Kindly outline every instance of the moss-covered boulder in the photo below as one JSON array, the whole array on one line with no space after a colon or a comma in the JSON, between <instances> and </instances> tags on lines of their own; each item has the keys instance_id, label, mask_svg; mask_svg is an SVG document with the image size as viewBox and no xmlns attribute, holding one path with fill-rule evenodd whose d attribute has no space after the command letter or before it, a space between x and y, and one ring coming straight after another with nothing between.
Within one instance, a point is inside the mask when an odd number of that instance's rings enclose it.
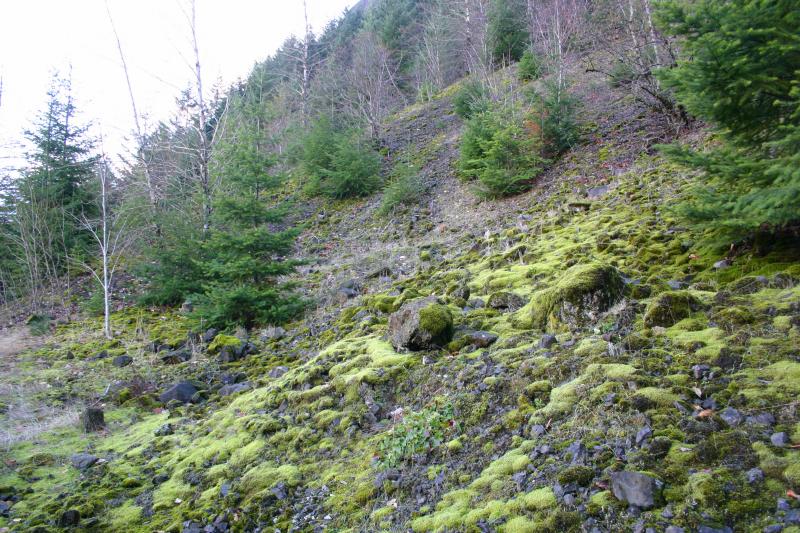
<instances>
[{"instance_id":1,"label":"moss-covered boulder","mask_svg":"<svg viewBox=\"0 0 800 533\"><path fill-rule=\"evenodd\" d=\"M652 300L645 310L644 323L646 327L652 327L656 326L669 327L686 318L702 307L700 301L687 291L668 291L660 294Z\"/></svg>"},{"instance_id":2,"label":"moss-covered boulder","mask_svg":"<svg viewBox=\"0 0 800 533\"><path fill-rule=\"evenodd\" d=\"M535 293L530 303L520 312L519 325L555 331L580 328L596 322L602 312L606 311L623 297L624 282L618 270L612 266L601 263L578 264L570 268L550 287Z\"/></svg>"},{"instance_id":3,"label":"moss-covered boulder","mask_svg":"<svg viewBox=\"0 0 800 533\"><path fill-rule=\"evenodd\" d=\"M395 349L424 350L446 345L453 338L453 318L449 309L443 305L434 297L427 297L413 300L406 302L394 313L389 318L388 329L390 340Z\"/></svg>"}]
</instances>

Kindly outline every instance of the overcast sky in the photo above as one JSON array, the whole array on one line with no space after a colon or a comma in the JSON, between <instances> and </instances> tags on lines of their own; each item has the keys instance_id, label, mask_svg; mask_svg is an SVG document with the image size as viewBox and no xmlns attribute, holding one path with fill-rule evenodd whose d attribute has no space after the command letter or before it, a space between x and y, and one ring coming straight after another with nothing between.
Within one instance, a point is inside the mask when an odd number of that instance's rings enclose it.
<instances>
[{"instance_id":1,"label":"overcast sky","mask_svg":"<svg viewBox=\"0 0 800 533\"><path fill-rule=\"evenodd\" d=\"M135 126L124 76L104 0L0 0L0 76L2 80L2 99L0 103L0 166L7 166L19 149L13 147L46 102L46 93L53 73L71 74L74 97L82 119L94 123L96 133L102 132L108 152L119 152ZM193 80L192 50L187 15L190 11L189 0L107 0L123 47L139 112L147 115L150 123L169 117L174 108L175 96ZM254 62L267 58L288 36L303 34L302 0L197 0L197 26L204 85L209 88L219 79L226 85L247 75ZM357 0L308 0L309 20L316 34L328 23Z\"/></svg>"}]
</instances>

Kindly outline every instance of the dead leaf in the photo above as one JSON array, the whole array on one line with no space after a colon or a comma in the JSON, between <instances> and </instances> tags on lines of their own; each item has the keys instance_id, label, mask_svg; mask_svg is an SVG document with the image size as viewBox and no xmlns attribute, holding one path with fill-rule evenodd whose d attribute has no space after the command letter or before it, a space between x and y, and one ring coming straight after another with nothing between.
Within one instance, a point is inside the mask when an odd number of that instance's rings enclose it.
<instances>
[{"instance_id":1,"label":"dead leaf","mask_svg":"<svg viewBox=\"0 0 800 533\"><path fill-rule=\"evenodd\" d=\"M695 416L698 418L705 418L709 417L713 415L713 410L711 409L705 409L701 411Z\"/></svg>"},{"instance_id":2,"label":"dead leaf","mask_svg":"<svg viewBox=\"0 0 800 533\"><path fill-rule=\"evenodd\" d=\"M702 396L702 390L698 387L692 387L691 391L692 390L695 393L698 398L701 398Z\"/></svg>"}]
</instances>

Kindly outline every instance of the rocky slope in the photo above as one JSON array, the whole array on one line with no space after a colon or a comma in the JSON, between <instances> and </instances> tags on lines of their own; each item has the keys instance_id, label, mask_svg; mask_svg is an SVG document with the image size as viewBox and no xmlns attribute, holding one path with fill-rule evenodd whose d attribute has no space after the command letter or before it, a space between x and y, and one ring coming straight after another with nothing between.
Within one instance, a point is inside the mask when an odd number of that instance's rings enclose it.
<instances>
[{"instance_id":1,"label":"rocky slope","mask_svg":"<svg viewBox=\"0 0 800 533\"><path fill-rule=\"evenodd\" d=\"M480 203L452 172L461 123L453 116L449 94L402 111L387 125L391 160L414 158L429 189L420 206L386 219L375 214L379 199L303 207L314 221L301 239L298 254L319 259L301 272L304 285L320 306L302 322L237 336L200 331L183 316L132 308L114 315L115 342L102 341L92 320L63 326L41 347L6 356L0 396L6 445L0 471L0 526L13 531L52 531L64 528L105 531L648 531L800 531L800 433L796 398L800 388L800 247L790 239L720 248L669 213L695 178L662 160L652 149L664 126L591 78L584 78L584 143L552 168L532 191L509 200ZM105 408L105 429L87 434L76 420L77 400ZM685 142L703 142L702 131L684 137Z\"/></svg>"}]
</instances>

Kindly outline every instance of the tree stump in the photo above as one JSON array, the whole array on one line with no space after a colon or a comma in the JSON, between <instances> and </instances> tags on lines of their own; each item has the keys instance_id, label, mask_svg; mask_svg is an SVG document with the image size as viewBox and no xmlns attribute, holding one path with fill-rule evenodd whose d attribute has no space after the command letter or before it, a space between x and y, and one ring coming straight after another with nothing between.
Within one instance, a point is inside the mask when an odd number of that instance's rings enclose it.
<instances>
[{"instance_id":1,"label":"tree stump","mask_svg":"<svg viewBox=\"0 0 800 533\"><path fill-rule=\"evenodd\" d=\"M82 420L84 430L86 433L98 431L99 430L105 428L104 413L102 409L89 407L84 411L81 418Z\"/></svg>"}]
</instances>

